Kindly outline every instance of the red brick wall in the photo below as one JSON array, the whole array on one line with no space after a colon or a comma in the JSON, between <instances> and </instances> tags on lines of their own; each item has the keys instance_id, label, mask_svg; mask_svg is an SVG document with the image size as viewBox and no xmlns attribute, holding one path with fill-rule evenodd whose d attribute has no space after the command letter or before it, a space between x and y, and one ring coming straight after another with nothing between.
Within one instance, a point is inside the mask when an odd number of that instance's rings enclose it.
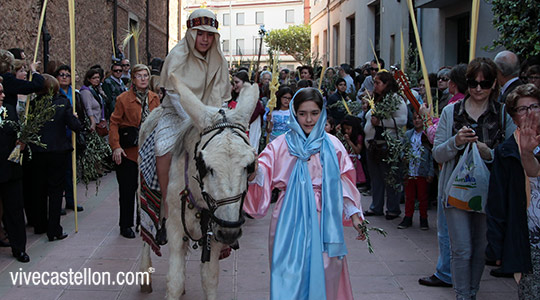
<instances>
[{"instance_id":1,"label":"red brick wall","mask_svg":"<svg viewBox=\"0 0 540 300\"><path fill-rule=\"evenodd\" d=\"M112 50L111 34L113 29L113 10L114 0L85 0L76 2L76 62L78 74L82 77L89 67L95 64L99 64L106 70L110 69ZM11 0L1 0L2 17L0 17L0 48L6 49L14 47L23 48L30 60L33 56L42 1L38 0L17 1ZM69 25L68 1L64 0L48 1L46 25L51 37L49 44L49 61L57 61L70 64ZM147 64L146 39L146 0L118 0L117 21L118 42L121 42L129 26L129 16L133 17L137 20L142 31L139 43L139 61ZM168 0L149 0L150 4L149 49L151 56L164 58L167 53L167 18ZM43 46L41 41L37 60L43 61ZM129 57L133 64L135 57ZM129 56L128 49L124 53Z\"/></svg>"}]
</instances>

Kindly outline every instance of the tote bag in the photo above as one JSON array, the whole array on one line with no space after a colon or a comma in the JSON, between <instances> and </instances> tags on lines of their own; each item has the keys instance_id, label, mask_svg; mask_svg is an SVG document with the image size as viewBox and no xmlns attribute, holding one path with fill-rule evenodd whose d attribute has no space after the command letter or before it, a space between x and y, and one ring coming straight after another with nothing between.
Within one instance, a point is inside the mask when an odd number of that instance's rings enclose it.
<instances>
[{"instance_id":1,"label":"tote bag","mask_svg":"<svg viewBox=\"0 0 540 300\"><path fill-rule=\"evenodd\" d=\"M469 143L466 147L464 153L458 162L454 170L446 187L447 201L447 206L451 206L460 209L474 212L485 213L485 208L488 194L489 178L490 174L488 169L481 157L476 143Z\"/></svg>"}]
</instances>

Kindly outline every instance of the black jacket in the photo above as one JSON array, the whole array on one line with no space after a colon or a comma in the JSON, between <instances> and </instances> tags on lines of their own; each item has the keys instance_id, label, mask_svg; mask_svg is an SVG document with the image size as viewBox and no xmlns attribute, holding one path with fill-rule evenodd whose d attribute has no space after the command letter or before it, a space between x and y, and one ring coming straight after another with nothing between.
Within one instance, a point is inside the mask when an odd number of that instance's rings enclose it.
<instances>
[{"instance_id":1,"label":"black jacket","mask_svg":"<svg viewBox=\"0 0 540 300\"><path fill-rule=\"evenodd\" d=\"M52 98L52 102L56 105L56 112L52 121L47 122L40 130L41 142L47 145L46 149L35 145L31 145L32 151L41 152L71 152L73 149L71 141L66 135L66 126L78 133L82 128L81 124L77 118L73 114L72 107L68 98L61 94L57 94Z\"/></svg>"},{"instance_id":2,"label":"black jacket","mask_svg":"<svg viewBox=\"0 0 540 300\"><path fill-rule=\"evenodd\" d=\"M513 135L496 148L491 170L488 199L486 208L487 220L487 235L488 245L486 251L486 255L489 260L501 260L503 273L511 273L532 272L528 223L527 212L525 180L529 180L525 176L522 166L518 146Z\"/></svg>"},{"instance_id":3,"label":"black jacket","mask_svg":"<svg viewBox=\"0 0 540 300\"><path fill-rule=\"evenodd\" d=\"M13 128L7 124L3 124L0 128L0 182L7 182L11 180L18 179L22 177L22 169L21 165L11 162L7 160L9 156L13 150L17 139L17 135ZM7 120L17 121L18 119L16 111L14 106L4 103L4 105L7 109Z\"/></svg>"},{"instance_id":4,"label":"black jacket","mask_svg":"<svg viewBox=\"0 0 540 300\"><path fill-rule=\"evenodd\" d=\"M18 99L17 96L19 94L27 95L33 93L38 92L42 90L44 85L44 77L38 73L34 73L31 81L17 79L14 74L10 73L6 73L1 75L3 79L2 85L3 84L5 96L4 103L10 104L16 107Z\"/></svg>"}]
</instances>

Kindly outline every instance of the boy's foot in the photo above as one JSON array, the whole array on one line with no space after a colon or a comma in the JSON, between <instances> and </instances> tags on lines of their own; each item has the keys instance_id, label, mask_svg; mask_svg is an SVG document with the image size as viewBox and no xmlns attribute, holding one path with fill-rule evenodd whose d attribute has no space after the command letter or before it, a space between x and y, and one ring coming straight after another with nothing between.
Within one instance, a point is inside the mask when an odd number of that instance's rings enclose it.
<instances>
[{"instance_id":1,"label":"boy's foot","mask_svg":"<svg viewBox=\"0 0 540 300\"><path fill-rule=\"evenodd\" d=\"M398 226L397 228L400 229L404 229L412 226L412 217L409 217L405 216L402 221Z\"/></svg>"},{"instance_id":2,"label":"boy's foot","mask_svg":"<svg viewBox=\"0 0 540 300\"><path fill-rule=\"evenodd\" d=\"M420 229L423 230L427 230L429 229L428 220L427 218L420 218Z\"/></svg>"}]
</instances>

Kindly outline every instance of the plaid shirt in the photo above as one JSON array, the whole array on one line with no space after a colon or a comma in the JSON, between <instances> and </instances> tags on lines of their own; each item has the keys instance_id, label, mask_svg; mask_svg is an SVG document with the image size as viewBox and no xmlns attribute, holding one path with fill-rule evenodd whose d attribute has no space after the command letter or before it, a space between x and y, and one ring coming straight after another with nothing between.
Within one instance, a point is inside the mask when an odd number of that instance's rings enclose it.
<instances>
[{"instance_id":1,"label":"plaid shirt","mask_svg":"<svg viewBox=\"0 0 540 300\"><path fill-rule=\"evenodd\" d=\"M470 100L467 98L462 101L455 104L454 111L454 117L453 132L454 136L464 125L470 127L475 131L479 141L485 143L489 148L493 149L506 138L504 136L505 131L502 113L504 113L502 105L498 102L487 100L489 101L487 110L479 117L477 121L469 116L465 109L465 102Z\"/></svg>"}]
</instances>

